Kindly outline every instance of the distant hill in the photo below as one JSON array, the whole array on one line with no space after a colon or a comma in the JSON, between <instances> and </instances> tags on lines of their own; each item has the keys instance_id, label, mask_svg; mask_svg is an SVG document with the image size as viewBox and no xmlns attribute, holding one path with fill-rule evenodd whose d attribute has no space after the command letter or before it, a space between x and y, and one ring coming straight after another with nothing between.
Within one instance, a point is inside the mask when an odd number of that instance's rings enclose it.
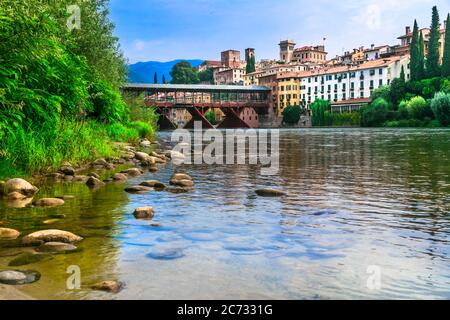
<instances>
[{"instance_id":1,"label":"distant hill","mask_svg":"<svg viewBox=\"0 0 450 320\"><path fill-rule=\"evenodd\" d=\"M182 61L187 61L194 67L199 65L205 60L185 60L179 59L174 61L164 62L151 61L145 62L139 62L135 64L129 65L129 83L153 83L154 79L154 72L156 71L158 75L158 82L162 84L162 75L165 75L167 82L171 81L170 71L171 71L174 65Z\"/></svg>"}]
</instances>

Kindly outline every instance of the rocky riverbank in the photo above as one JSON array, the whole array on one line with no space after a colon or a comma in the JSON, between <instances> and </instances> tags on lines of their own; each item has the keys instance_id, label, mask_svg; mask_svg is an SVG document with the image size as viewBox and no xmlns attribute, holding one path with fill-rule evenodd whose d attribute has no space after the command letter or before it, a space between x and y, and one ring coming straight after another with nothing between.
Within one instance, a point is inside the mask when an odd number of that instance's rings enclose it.
<instances>
[{"instance_id":1,"label":"rocky riverbank","mask_svg":"<svg viewBox=\"0 0 450 320\"><path fill-rule=\"evenodd\" d=\"M172 158L171 150L158 149L158 144L144 140L137 146L126 144L117 144L120 151L120 157L111 159L97 159L83 166L75 167L68 163L63 163L59 170L41 175L36 175L29 179L15 178L0 182L0 200L10 208L26 208L30 207L51 208L64 206L67 200L72 199L72 195L62 195L52 198L40 197L39 183L43 181L50 184L65 183L84 184L94 192L110 183L125 183L148 172L155 172L170 162ZM41 275L33 271L15 269L19 267L27 267L35 263L46 260L51 260L53 255L64 254L77 250L77 243L82 242L84 238L67 230L49 229L43 229L24 235L21 230L7 228L8 221L2 221L4 225L0 225L0 242L14 242L13 247L19 245L20 254L12 256L6 266L0 266L0 299L27 299L32 298L21 293L17 288L40 280ZM155 180L145 181L138 185L124 186L124 192L132 193L163 192L171 192L176 193L193 191L194 183L191 177L185 173L175 173L167 183ZM122 289L124 285L120 282L109 279L98 279L99 282L90 285L90 289L116 293ZM152 219L156 212L151 206L144 208L136 208L133 214L136 219ZM178 153L175 158L180 159ZM44 224L51 222L46 220Z\"/></svg>"}]
</instances>

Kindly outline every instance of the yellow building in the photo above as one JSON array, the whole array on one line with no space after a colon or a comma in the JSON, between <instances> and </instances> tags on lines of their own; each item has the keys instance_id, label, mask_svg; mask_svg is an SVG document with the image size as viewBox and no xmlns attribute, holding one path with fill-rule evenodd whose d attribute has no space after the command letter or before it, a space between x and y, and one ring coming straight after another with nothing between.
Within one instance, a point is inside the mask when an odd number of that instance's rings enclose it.
<instances>
[{"instance_id":1,"label":"yellow building","mask_svg":"<svg viewBox=\"0 0 450 320\"><path fill-rule=\"evenodd\" d=\"M251 73L243 75L244 82L244 86L259 85L259 78L263 73L259 71Z\"/></svg>"},{"instance_id":2,"label":"yellow building","mask_svg":"<svg viewBox=\"0 0 450 320\"><path fill-rule=\"evenodd\" d=\"M278 113L281 114L286 107L290 105L300 105L300 99L301 95L300 88L300 78L298 77L298 73L294 72L289 73L281 73L277 75L277 99Z\"/></svg>"}]
</instances>

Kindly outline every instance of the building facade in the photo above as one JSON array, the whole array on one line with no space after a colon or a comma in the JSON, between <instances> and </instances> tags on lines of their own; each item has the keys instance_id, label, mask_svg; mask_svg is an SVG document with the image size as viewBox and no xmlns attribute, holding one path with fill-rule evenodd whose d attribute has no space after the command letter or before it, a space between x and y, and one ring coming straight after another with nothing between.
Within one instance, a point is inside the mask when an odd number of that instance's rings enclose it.
<instances>
[{"instance_id":1,"label":"building facade","mask_svg":"<svg viewBox=\"0 0 450 320\"><path fill-rule=\"evenodd\" d=\"M389 85L393 79L399 78L403 67L406 79L410 77L409 63L410 61L409 56L396 56L388 58L369 61L357 65L337 66L311 70L307 71L278 74L276 81L277 82L276 89L272 88L272 95L275 97L278 114L281 114L288 105L300 105L309 111L310 105L318 99L327 100L331 102L332 110L340 112L357 110L364 104L369 102L374 90L382 86Z\"/></svg>"},{"instance_id":2,"label":"building facade","mask_svg":"<svg viewBox=\"0 0 450 320\"><path fill-rule=\"evenodd\" d=\"M304 64L308 63L317 64L324 64L327 60L327 51L326 53L325 48L322 44L321 46L305 46L294 50L293 55L292 62L297 63Z\"/></svg>"}]
</instances>

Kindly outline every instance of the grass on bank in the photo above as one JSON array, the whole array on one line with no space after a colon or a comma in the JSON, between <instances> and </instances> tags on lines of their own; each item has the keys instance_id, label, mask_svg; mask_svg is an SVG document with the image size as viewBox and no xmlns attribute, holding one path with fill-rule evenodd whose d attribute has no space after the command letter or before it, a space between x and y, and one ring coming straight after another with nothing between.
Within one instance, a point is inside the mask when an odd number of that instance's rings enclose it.
<instances>
[{"instance_id":1,"label":"grass on bank","mask_svg":"<svg viewBox=\"0 0 450 320\"><path fill-rule=\"evenodd\" d=\"M114 148L114 142L136 142L142 138L153 138L154 130L151 125L143 122L132 122L128 125L117 123L106 125L91 120L83 122L63 121L54 129L38 130L26 130L20 127L0 142L0 179L31 175L33 173L58 169L62 162L69 162L73 165L78 165L100 157L111 157L118 156L118 150Z\"/></svg>"}]
</instances>

